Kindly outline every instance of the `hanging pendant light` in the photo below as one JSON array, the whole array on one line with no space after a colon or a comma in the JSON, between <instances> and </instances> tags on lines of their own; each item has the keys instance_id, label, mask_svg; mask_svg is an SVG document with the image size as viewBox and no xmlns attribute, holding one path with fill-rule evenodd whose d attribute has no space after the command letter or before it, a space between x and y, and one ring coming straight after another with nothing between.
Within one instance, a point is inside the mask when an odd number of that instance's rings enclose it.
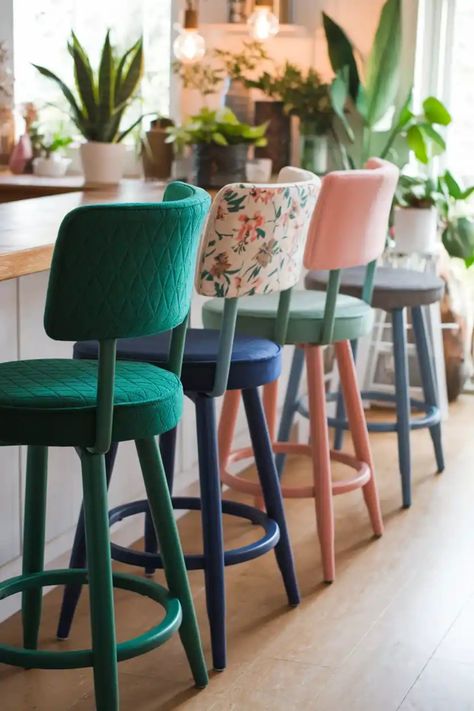
<instances>
[{"instance_id":1,"label":"hanging pendant light","mask_svg":"<svg viewBox=\"0 0 474 711\"><path fill-rule=\"evenodd\" d=\"M255 0L255 7L247 22L250 34L252 38L258 41L263 41L276 35L279 30L279 22L278 18L274 13L272 0Z\"/></svg>"},{"instance_id":2,"label":"hanging pendant light","mask_svg":"<svg viewBox=\"0 0 474 711\"><path fill-rule=\"evenodd\" d=\"M187 0L183 25L179 29L179 33L173 44L173 49L175 57L183 63L193 63L203 58L206 48L204 39L198 31L198 13L193 0Z\"/></svg>"}]
</instances>

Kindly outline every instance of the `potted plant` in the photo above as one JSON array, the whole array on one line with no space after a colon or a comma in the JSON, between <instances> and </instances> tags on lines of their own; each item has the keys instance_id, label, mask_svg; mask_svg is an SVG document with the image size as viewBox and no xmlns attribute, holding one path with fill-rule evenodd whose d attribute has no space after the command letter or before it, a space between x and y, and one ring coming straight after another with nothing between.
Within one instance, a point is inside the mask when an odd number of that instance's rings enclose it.
<instances>
[{"instance_id":1,"label":"potted plant","mask_svg":"<svg viewBox=\"0 0 474 711\"><path fill-rule=\"evenodd\" d=\"M145 179L166 179L170 177L171 173L173 157L173 150L171 145L166 142L168 135L166 129L175 124L170 118L160 117L151 121L149 130L143 135L141 143L141 152Z\"/></svg>"},{"instance_id":2,"label":"potted plant","mask_svg":"<svg viewBox=\"0 0 474 711\"><path fill-rule=\"evenodd\" d=\"M69 114L72 121L87 141L81 145L81 156L86 185L117 184L122 176L125 153L124 138L140 121L141 117L125 130L121 130L123 115L135 96L143 73L143 59L142 38L138 39L122 56L118 56L110 41L110 33L107 32L102 51L98 71L93 73L88 56L74 33L72 33L68 48L73 60L77 95L72 91L59 77L45 67L34 65L41 74L57 83L69 106Z\"/></svg>"},{"instance_id":3,"label":"potted plant","mask_svg":"<svg viewBox=\"0 0 474 711\"><path fill-rule=\"evenodd\" d=\"M395 245L397 251L404 254L409 254L414 252L423 253L433 253L439 241L438 236L437 186L435 181L430 178L401 175L399 181L395 197L395 205L393 215L393 222Z\"/></svg>"},{"instance_id":4,"label":"potted plant","mask_svg":"<svg viewBox=\"0 0 474 711\"><path fill-rule=\"evenodd\" d=\"M181 126L168 128L168 142L180 141L182 145L191 145L193 161L193 180L199 186L209 188L218 188L230 182L245 181L245 171L249 146L264 146L266 142L265 134L267 129L267 124L255 126L239 122L234 113L229 109L222 109L216 112L204 107L199 113L191 117Z\"/></svg>"},{"instance_id":5,"label":"potted plant","mask_svg":"<svg viewBox=\"0 0 474 711\"><path fill-rule=\"evenodd\" d=\"M39 149L40 155L33 159L33 171L35 175L47 177L60 177L64 176L71 160L63 155L62 150L72 143L72 138L58 131L50 136L46 136L36 133L36 142L32 146Z\"/></svg>"},{"instance_id":6,"label":"potted plant","mask_svg":"<svg viewBox=\"0 0 474 711\"><path fill-rule=\"evenodd\" d=\"M250 123L254 117L254 107L247 76L256 70L265 61L270 60L263 43L255 40L250 40L243 43L243 48L241 52L234 52L223 49L214 49L214 57L223 64L223 72L227 79L225 98L225 103L235 114L240 121Z\"/></svg>"},{"instance_id":7,"label":"potted plant","mask_svg":"<svg viewBox=\"0 0 474 711\"><path fill-rule=\"evenodd\" d=\"M441 238L444 246L450 256L463 259L467 267L474 265L474 221L473 217L474 211L468 203L469 198L474 194L474 186L464 188L447 170L438 180L438 189L437 206L441 230Z\"/></svg>"}]
</instances>

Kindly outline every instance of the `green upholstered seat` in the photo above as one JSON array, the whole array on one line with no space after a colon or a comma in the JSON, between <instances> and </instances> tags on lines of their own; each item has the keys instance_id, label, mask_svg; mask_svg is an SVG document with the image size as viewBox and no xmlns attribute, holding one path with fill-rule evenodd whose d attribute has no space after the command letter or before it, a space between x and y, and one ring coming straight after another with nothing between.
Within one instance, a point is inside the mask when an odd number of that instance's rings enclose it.
<instances>
[{"instance_id":1,"label":"green upholstered seat","mask_svg":"<svg viewBox=\"0 0 474 711\"><path fill-rule=\"evenodd\" d=\"M97 394L97 360L81 360L50 359L46 360L27 360L0 364L0 414L2 438L9 443L60 446L93 446L95 437ZM179 420L182 409L182 389L180 381L175 374L150 364L118 361L116 365L114 397L113 442L153 436L174 428Z\"/></svg>"},{"instance_id":2,"label":"green upholstered seat","mask_svg":"<svg viewBox=\"0 0 474 711\"><path fill-rule=\"evenodd\" d=\"M326 296L324 292L294 291L291 296L289 321L285 344L317 344L322 342ZM239 298L238 306L237 328L239 332L264 338L274 338L275 322L278 308L279 294L270 294ZM337 295L332 342L356 339L370 332L373 322L373 311L369 305L359 299L343 295ZM223 299L215 298L206 302L203 307L203 321L206 328L219 328L223 307Z\"/></svg>"}]
</instances>

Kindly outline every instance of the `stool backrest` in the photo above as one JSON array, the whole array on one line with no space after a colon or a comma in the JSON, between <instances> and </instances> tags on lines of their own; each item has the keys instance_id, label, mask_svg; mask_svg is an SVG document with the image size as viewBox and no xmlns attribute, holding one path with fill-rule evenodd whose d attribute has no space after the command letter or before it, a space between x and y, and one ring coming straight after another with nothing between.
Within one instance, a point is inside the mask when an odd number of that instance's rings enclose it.
<instances>
[{"instance_id":1,"label":"stool backrest","mask_svg":"<svg viewBox=\"0 0 474 711\"><path fill-rule=\"evenodd\" d=\"M182 183L172 183L167 187L162 203L95 205L80 207L67 214L60 227L52 261L44 319L45 330L50 337L57 340L113 339L148 335L172 329L183 321L189 310L196 252L204 221L210 205L210 197L205 191Z\"/></svg>"},{"instance_id":2,"label":"stool backrest","mask_svg":"<svg viewBox=\"0 0 474 711\"><path fill-rule=\"evenodd\" d=\"M281 170L278 183L266 184L234 183L223 187L215 197L201 246L196 281L196 288L200 295L229 298L282 291L296 285L301 272L304 247L311 218L320 188L320 179L309 171L288 167Z\"/></svg>"},{"instance_id":3,"label":"stool backrest","mask_svg":"<svg viewBox=\"0 0 474 711\"><path fill-rule=\"evenodd\" d=\"M96 205L80 207L66 215L60 227L52 261L44 318L45 330L50 337L59 340L99 340L95 444L90 448L93 453L106 453L110 447L113 422L116 339L148 335L173 329L167 368L179 374L181 370L187 319L189 311L197 247L205 218L210 206L210 197L205 191L182 183L172 183L167 187L162 203Z\"/></svg>"},{"instance_id":4,"label":"stool backrest","mask_svg":"<svg viewBox=\"0 0 474 711\"><path fill-rule=\"evenodd\" d=\"M279 313L275 327L275 341L283 342L282 333L286 330L291 289L300 278L305 241L320 188L320 179L310 171L285 166L280 172L277 183L265 184L235 183L223 187L215 198L202 242L196 277L196 289L201 295L225 298L214 386L211 394L216 397L225 391L229 372L236 322L238 297L280 292Z\"/></svg>"},{"instance_id":5,"label":"stool backrest","mask_svg":"<svg viewBox=\"0 0 474 711\"><path fill-rule=\"evenodd\" d=\"M326 297L322 343L330 343L334 329L336 305L342 269L358 266L367 266L363 294L364 301L371 302L376 262L385 247L389 216L399 175L398 168L391 163L378 158L370 158L364 169L349 171L334 171L323 178L321 192L310 227L304 257L304 266L308 269L330 270L329 280Z\"/></svg>"}]
</instances>

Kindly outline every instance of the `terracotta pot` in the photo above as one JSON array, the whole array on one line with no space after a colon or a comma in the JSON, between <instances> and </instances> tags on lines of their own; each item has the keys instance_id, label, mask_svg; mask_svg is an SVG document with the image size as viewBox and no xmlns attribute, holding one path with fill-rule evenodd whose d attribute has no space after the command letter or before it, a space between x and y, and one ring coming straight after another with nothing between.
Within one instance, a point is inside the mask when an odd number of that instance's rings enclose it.
<instances>
[{"instance_id":1,"label":"terracotta pot","mask_svg":"<svg viewBox=\"0 0 474 711\"><path fill-rule=\"evenodd\" d=\"M121 143L106 143L89 141L80 145L80 151L83 170L86 185L91 186L114 185L119 183L123 175L126 146Z\"/></svg>"}]
</instances>

